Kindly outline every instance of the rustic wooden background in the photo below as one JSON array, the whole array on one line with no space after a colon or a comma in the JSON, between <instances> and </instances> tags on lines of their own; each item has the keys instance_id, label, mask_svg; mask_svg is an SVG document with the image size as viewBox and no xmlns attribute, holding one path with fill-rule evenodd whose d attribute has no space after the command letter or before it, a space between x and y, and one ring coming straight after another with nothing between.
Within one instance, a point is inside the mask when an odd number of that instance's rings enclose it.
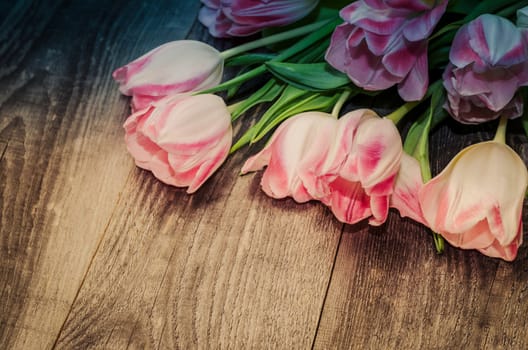
<instances>
[{"instance_id":1,"label":"rustic wooden background","mask_svg":"<svg viewBox=\"0 0 528 350\"><path fill-rule=\"evenodd\" d=\"M260 174L237 176L243 161L256 150L244 150L231 157L195 196L160 183L149 173L136 168L124 148L122 124L128 113L128 99L120 95L110 75L115 68L166 41L188 38L203 39L222 49L234 43L212 39L196 21L199 1L80 0L56 1L0 1L0 349L232 348L337 349L351 348L446 349L524 349L528 347L528 250L524 246L514 264L487 258L475 252L451 249L439 257L433 251L431 238L424 228L391 212L387 225L374 229L365 224L344 225L335 220L329 211L317 203L299 205L290 200L274 201L259 191ZM460 148L487 137L486 128L474 132L449 124L433 134L434 171L439 171ZM510 141L527 160L526 139L514 128Z\"/></svg>"}]
</instances>

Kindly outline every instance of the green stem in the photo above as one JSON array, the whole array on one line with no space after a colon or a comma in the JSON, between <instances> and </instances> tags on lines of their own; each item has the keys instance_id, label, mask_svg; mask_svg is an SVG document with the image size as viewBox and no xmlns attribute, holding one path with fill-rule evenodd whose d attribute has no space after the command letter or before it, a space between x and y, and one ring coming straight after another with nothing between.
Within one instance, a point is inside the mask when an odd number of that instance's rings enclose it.
<instances>
[{"instance_id":1,"label":"green stem","mask_svg":"<svg viewBox=\"0 0 528 350\"><path fill-rule=\"evenodd\" d=\"M516 13L517 10L522 8L528 5L528 1L525 0L511 5L497 12L496 15L507 18L511 16Z\"/></svg>"},{"instance_id":2,"label":"green stem","mask_svg":"<svg viewBox=\"0 0 528 350\"><path fill-rule=\"evenodd\" d=\"M431 106L431 109L427 118L426 124L423 130L413 155L419 162L422 178L425 184L432 179L432 175L430 166L429 149L429 135L431 128L434 112ZM434 242L437 253L439 254L443 253L444 249L444 240L442 236L436 232L432 232ZM434 91L442 85L434 84L430 87L433 101L435 98L434 96L436 91Z\"/></svg>"},{"instance_id":3,"label":"green stem","mask_svg":"<svg viewBox=\"0 0 528 350\"><path fill-rule=\"evenodd\" d=\"M278 42L287 40L310 33L318 29L328 22L328 20L320 21L280 33L249 42L226 50L220 53L221 57L225 60L229 58L245 52L253 50L257 48L273 44Z\"/></svg>"},{"instance_id":4,"label":"green stem","mask_svg":"<svg viewBox=\"0 0 528 350\"><path fill-rule=\"evenodd\" d=\"M322 38L330 34L341 21L340 17L334 20L328 21L316 31L299 40L298 42L282 52L270 61L277 62L283 61L306 49ZM265 65L261 65L243 74L225 82L213 88L198 92L195 94L212 93L225 90L234 85L240 84L261 74L265 73L267 69Z\"/></svg>"},{"instance_id":5,"label":"green stem","mask_svg":"<svg viewBox=\"0 0 528 350\"><path fill-rule=\"evenodd\" d=\"M338 100L334 106L331 113L337 120L338 117L342 107L347 100L350 96L351 95L351 91L347 89L343 91Z\"/></svg>"},{"instance_id":6,"label":"green stem","mask_svg":"<svg viewBox=\"0 0 528 350\"><path fill-rule=\"evenodd\" d=\"M438 254L439 254L443 253L444 249L444 240L442 236L440 234L433 232L433 237L436 250Z\"/></svg>"},{"instance_id":7,"label":"green stem","mask_svg":"<svg viewBox=\"0 0 528 350\"><path fill-rule=\"evenodd\" d=\"M245 100L244 100L237 102L227 106L228 111L232 114L239 106L243 104Z\"/></svg>"},{"instance_id":8,"label":"green stem","mask_svg":"<svg viewBox=\"0 0 528 350\"><path fill-rule=\"evenodd\" d=\"M408 102L401 106L397 109L391 113L386 116L385 117L385 118L390 120L395 124L397 125L406 114L418 105L421 101L411 101L413 102Z\"/></svg>"},{"instance_id":9,"label":"green stem","mask_svg":"<svg viewBox=\"0 0 528 350\"><path fill-rule=\"evenodd\" d=\"M497 130L494 138L493 141L505 144L506 142L506 129L508 121L508 118L504 116L501 116Z\"/></svg>"}]
</instances>

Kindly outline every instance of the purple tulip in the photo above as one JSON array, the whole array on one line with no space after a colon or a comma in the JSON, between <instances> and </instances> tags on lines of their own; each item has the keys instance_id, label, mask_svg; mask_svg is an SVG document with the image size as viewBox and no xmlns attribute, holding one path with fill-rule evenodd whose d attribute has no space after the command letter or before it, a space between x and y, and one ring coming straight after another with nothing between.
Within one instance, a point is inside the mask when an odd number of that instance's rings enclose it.
<instances>
[{"instance_id":1,"label":"purple tulip","mask_svg":"<svg viewBox=\"0 0 528 350\"><path fill-rule=\"evenodd\" d=\"M519 29L513 23L499 16L485 14L460 28L453 41L449 56L450 61L443 75L443 82L448 94L448 100L445 107L454 119L466 124L475 124L495 119L502 115L512 118L522 115L523 105L522 100L517 91L520 86L528 85L528 48L526 40Z\"/></svg>"},{"instance_id":2,"label":"purple tulip","mask_svg":"<svg viewBox=\"0 0 528 350\"><path fill-rule=\"evenodd\" d=\"M326 55L326 59L333 67L346 74L356 85L368 90L384 90L397 84L400 96L407 101L421 100L427 89L428 81L427 39L445 11L447 4L447 0L432 1L408 0L359 0L342 9L340 15L346 22L337 27L332 36L331 43Z\"/></svg>"},{"instance_id":3,"label":"purple tulip","mask_svg":"<svg viewBox=\"0 0 528 350\"><path fill-rule=\"evenodd\" d=\"M199 13L199 19L201 23L208 27L210 34L216 37L248 36L268 27L288 25L304 17L312 11L318 5L318 0L201 0L204 4Z\"/></svg>"}]
</instances>

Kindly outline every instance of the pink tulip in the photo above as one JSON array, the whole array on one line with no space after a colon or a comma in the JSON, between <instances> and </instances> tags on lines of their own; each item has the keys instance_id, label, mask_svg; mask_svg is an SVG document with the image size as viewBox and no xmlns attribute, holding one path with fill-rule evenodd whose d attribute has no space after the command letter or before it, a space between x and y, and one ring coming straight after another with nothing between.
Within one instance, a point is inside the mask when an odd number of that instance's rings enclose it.
<instances>
[{"instance_id":1,"label":"pink tulip","mask_svg":"<svg viewBox=\"0 0 528 350\"><path fill-rule=\"evenodd\" d=\"M390 197L393 191L395 181L403 151L399 132L392 121L380 118L375 112L367 109L360 109L348 113L339 119L338 131L334 143L334 148L331 152L330 164L339 164L334 177L327 177L328 194L320 200L329 206L336 217L343 222L352 224L370 217L369 221L370 225L379 225L385 222L388 214Z\"/></svg>"},{"instance_id":2,"label":"pink tulip","mask_svg":"<svg viewBox=\"0 0 528 350\"><path fill-rule=\"evenodd\" d=\"M152 102L171 94L203 90L217 85L221 81L223 72L223 59L218 51L212 47L202 42L189 40L181 40L167 43L156 48L144 55L113 72L113 77L120 85L119 90L126 95L133 96L132 105L134 111L147 107Z\"/></svg>"},{"instance_id":3,"label":"pink tulip","mask_svg":"<svg viewBox=\"0 0 528 350\"><path fill-rule=\"evenodd\" d=\"M273 198L280 198L291 197L296 201L300 203L314 199L318 199L326 195L324 186L318 184L320 174L325 174L333 171L332 166L326 163L327 155L333 145L337 124L337 120L329 114L320 112L306 112L290 118L281 124L262 151L247 160L242 169L242 173L259 170L267 166L261 181L262 188L267 195Z\"/></svg>"},{"instance_id":4,"label":"pink tulip","mask_svg":"<svg viewBox=\"0 0 528 350\"><path fill-rule=\"evenodd\" d=\"M522 98L516 93L519 87L528 85L528 45L520 30L507 20L498 16L486 14L481 16L460 28L455 37L450 52L450 63L443 74L444 86L447 90L448 102L446 108L454 119L467 124L475 124L495 119L502 115L510 118L519 117L522 113L523 107Z\"/></svg>"},{"instance_id":5,"label":"pink tulip","mask_svg":"<svg viewBox=\"0 0 528 350\"><path fill-rule=\"evenodd\" d=\"M414 158L404 153L403 154L401 159L400 168L396 180L393 193L390 200L390 206L397 209L402 217L408 217L418 222L426 225L426 224L419 201L419 193L423 186L421 171L419 162Z\"/></svg>"},{"instance_id":6,"label":"pink tulip","mask_svg":"<svg viewBox=\"0 0 528 350\"><path fill-rule=\"evenodd\" d=\"M358 0L343 8L340 13L345 23L337 27L333 33L330 46L326 54L326 60L336 69L347 74L356 85L368 90L384 90L398 84L398 92L405 101L421 100L426 92L428 84L427 40L446 9L447 0L435 1L407 0Z\"/></svg>"},{"instance_id":7,"label":"pink tulip","mask_svg":"<svg viewBox=\"0 0 528 350\"><path fill-rule=\"evenodd\" d=\"M528 173L525 165L519 156L507 145L493 140L476 144L466 148L456 155L443 171L425 185L419 193L419 198L425 220L432 230L439 233L452 245L465 249L476 249L486 255L510 261L516 257L517 251L522 242L522 212L523 202L528 183Z\"/></svg>"},{"instance_id":8,"label":"pink tulip","mask_svg":"<svg viewBox=\"0 0 528 350\"><path fill-rule=\"evenodd\" d=\"M379 118L373 111L364 109L348 113L338 120L325 113L315 112L303 113L289 119L279 127L266 147L259 153L247 160L241 172L255 171L267 166L261 184L265 193L274 198L292 197L298 202L305 202L313 199L318 200L329 206L336 217L342 222L355 223L369 217L371 225L378 225L384 222L387 216L390 198L402 151L401 139L395 126L391 121Z\"/></svg>"},{"instance_id":9,"label":"pink tulip","mask_svg":"<svg viewBox=\"0 0 528 350\"><path fill-rule=\"evenodd\" d=\"M124 126L126 133L125 139L128 150L135 160L136 165L150 171L160 180L167 184L179 187L188 187L187 193L193 193L203 184L226 159L232 142L232 131L230 114L221 98L215 95L182 95L173 95L152 103L150 106L131 115L126 121Z\"/></svg>"},{"instance_id":10,"label":"pink tulip","mask_svg":"<svg viewBox=\"0 0 528 350\"><path fill-rule=\"evenodd\" d=\"M260 31L265 28L290 24L304 17L312 11L318 5L318 0L201 0L204 4L199 13L199 21L209 29L210 34L216 37L247 36Z\"/></svg>"}]
</instances>

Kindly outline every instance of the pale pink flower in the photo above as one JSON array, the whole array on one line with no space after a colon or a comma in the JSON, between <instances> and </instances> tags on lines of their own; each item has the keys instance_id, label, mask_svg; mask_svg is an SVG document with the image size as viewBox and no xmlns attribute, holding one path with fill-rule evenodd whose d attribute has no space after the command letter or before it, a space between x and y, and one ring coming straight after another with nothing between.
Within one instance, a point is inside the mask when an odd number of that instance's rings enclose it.
<instances>
[{"instance_id":1,"label":"pale pink flower","mask_svg":"<svg viewBox=\"0 0 528 350\"><path fill-rule=\"evenodd\" d=\"M267 166L261 181L262 187L266 194L274 198L293 197L298 203L314 199L328 205L338 220L348 223L355 223L369 217L371 225L378 225L384 222L387 216L389 203L402 151L401 139L395 125L390 121L379 117L371 110L362 109L347 114L338 120L325 113L315 112L303 113L289 119L279 127L266 147L259 153L247 160L241 172L255 171Z\"/></svg>"},{"instance_id":2,"label":"pale pink flower","mask_svg":"<svg viewBox=\"0 0 528 350\"><path fill-rule=\"evenodd\" d=\"M327 195L320 200L329 206L334 214L340 221L352 224L368 218L371 225L379 225L385 222L388 214L390 197L393 191L395 181L403 151L399 133L393 122L387 119L381 118L374 112L368 109L359 109L346 114L338 120L338 130L334 143L334 148L330 153L331 158L327 162L331 164L340 164L333 178L326 176L326 182L328 187Z\"/></svg>"},{"instance_id":3,"label":"pale pink flower","mask_svg":"<svg viewBox=\"0 0 528 350\"><path fill-rule=\"evenodd\" d=\"M429 227L443 236L451 245L465 249L476 249L486 255L510 261L516 257L517 251L522 242L522 214L523 202L528 184L528 173L522 159L509 147L501 142L489 141L469 146L456 155L443 171L425 185L419 193L419 198L424 217Z\"/></svg>"},{"instance_id":4,"label":"pale pink flower","mask_svg":"<svg viewBox=\"0 0 528 350\"><path fill-rule=\"evenodd\" d=\"M201 0L204 4L199 13L199 21L209 29L210 34L216 37L247 36L255 33L269 27L282 26L292 23L304 17L312 11L318 5L318 0Z\"/></svg>"},{"instance_id":5,"label":"pale pink flower","mask_svg":"<svg viewBox=\"0 0 528 350\"><path fill-rule=\"evenodd\" d=\"M320 112L306 112L290 118L281 124L263 150L246 161L242 169L242 173L260 170L267 165L267 168L262 177L261 185L264 192L272 198L280 198L291 197L296 201L300 203L325 196L324 189L316 190L318 176L329 171L330 166L326 164L327 153L331 150L336 131L337 120L329 114Z\"/></svg>"},{"instance_id":6,"label":"pale pink flower","mask_svg":"<svg viewBox=\"0 0 528 350\"><path fill-rule=\"evenodd\" d=\"M133 114L125 121L124 126L126 133L125 139L128 150L135 160L137 166L151 171L160 180L167 184L179 187L188 187L187 193L195 192L215 171L226 159L232 142L232 131L230 115L223 100L215 95L207 94L190 96L181 94L170 96L154 102L146 108Z\"/></svg>"},{"instance_id":7,"label":"pale pink flower","mask_svg":"<svg viewBox=\"0 0 528 350\"><path fill-rule=\"evenodd\" d=\"M134 111L147 107L152 102L171 94L203 90L218 85L222 79L223 69L223 59L219 51L209 45L198 41L188 40L180 40L167 43L156 48L124 66L117 69L113 72L113 77L120 85L119 89L124 95L133 96L132 105Z\"/></svg>"},{"instance_id":8,"label":"pale pink flower","mask_svg":"<svg viewBox=\"0 0 528 350\"><path fill-rule=\"evenodd\" d=\"M343 8L340 13L345 23L337 27L333 33L330 46L326 54L326 60L336 69L347 74L354 84L367 90L379 91L397 85L400 96L407 101L420 100L425 94L429 83L428 72L427 48L428 38L445 11L447 4L447 0L432 1L418 0L358 0Z\"/></svg>"}]
</instances>

